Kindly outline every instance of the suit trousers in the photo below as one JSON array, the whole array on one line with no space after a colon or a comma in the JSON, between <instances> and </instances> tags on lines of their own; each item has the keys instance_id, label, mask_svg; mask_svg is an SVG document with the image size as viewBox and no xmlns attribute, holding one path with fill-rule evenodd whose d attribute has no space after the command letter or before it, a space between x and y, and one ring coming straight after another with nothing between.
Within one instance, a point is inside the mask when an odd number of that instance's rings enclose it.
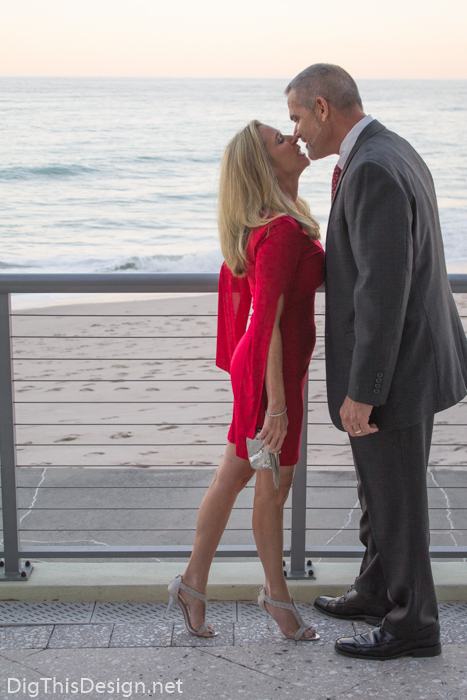
<instances>
[{"instance_id":1,"label":"suit trousers","mask_svg":"<svg viewBox=\"0 0 467 700\"><path fill-rule=\"evenodd\" d=\"M419 639L439 633L438 611L429 553L429 519L426 475L433 429L434 416L416 425L394 430L383 430L363 437L350 439L358 480L358 489L362 512L360 524L360 540L366 548L359 575L355 582L355 588L369 603L372 608L386 614L382 627L398 638Z\"/></svg>"}]
</instances>

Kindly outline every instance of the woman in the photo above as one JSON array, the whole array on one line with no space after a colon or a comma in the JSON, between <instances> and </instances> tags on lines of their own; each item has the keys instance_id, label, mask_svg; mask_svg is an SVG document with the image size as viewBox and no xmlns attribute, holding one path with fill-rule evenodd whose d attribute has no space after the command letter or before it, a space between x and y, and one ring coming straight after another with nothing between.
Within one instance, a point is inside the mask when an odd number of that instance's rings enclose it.
<instances>
[{"instance_id":1,"label":"woman","mask_svg":"<svg viewBox=\"0 0 467 700\"><path fill-rule=\"evenodd\" d=\"M216 364L230 373L234 397L233 418L224 455L200 507L193 552L186 570L169 584L170 604L174 599L182 609L188 631L198 636L211 637L217 633L205 622L207 582L210 566L238 494L255 474L248 460L246 437L253 438L258 428L262 428L259 436L274 454L280 451L280 485L275 488L271 469L257 470L253 514L253 530L258 553L265 572L265 586L261 589L258 602L275 620L286 637L302 641L314 641L320 637L301 618L290 596L283 572L283 508L289 492L298 458L303 412L303 390L309 363L315 342L314 295L324 278L324 252L318 241L319 227L305 202L297 197L299 176L310 163L293 136L283 136L275 128L253 121L227 145L221 168L219 207L219 227L222 250L225 260L220 273L217 355ZM252 300L254 312L247 330L248 317Z\"/></svg>"}]
</instances>

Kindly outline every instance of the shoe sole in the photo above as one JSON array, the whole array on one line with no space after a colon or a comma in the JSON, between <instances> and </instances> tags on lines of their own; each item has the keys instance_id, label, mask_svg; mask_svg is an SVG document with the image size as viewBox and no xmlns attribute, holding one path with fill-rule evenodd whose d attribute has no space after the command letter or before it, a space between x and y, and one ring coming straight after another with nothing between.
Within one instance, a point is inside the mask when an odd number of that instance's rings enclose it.
<instances>
[{"instance_id":1,"label":"shoe sole","mask_svg":"<svg viewBox=\"0 0 467 700\"><path fill-rule=\"evenodd\" d=\"M361 620L366 622L371 625L379 625L384 618L382 617L358 616L348 616L338 615L324 610L314 604L312 605L317 611L326 616L336 619L352 621L353 620Z\"/></svg>"},{"instance_id":2,"label":"shoe sole","mask_svg":"<svg viewBox=\"0 0 467 700\"><path fill-rule=\"evenodd\" d=\"M417 658L432 657L440 655L442 651L440 643L432 647L419 648L396 654L389 656L383 656L360 654L355 654L347 651L341 650L336 646L334 648L338 654L351 658L366 660L375 660L382 661L391 660L403 657L411 656Z\"/></svg>"}]
</instances>

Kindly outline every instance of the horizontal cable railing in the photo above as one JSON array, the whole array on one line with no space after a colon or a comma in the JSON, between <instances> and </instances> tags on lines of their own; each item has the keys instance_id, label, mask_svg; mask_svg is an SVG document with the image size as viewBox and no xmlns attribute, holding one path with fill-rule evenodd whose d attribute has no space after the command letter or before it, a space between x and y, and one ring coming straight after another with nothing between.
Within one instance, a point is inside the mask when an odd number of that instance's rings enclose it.
<instances>
[{"instance_id":1,"label":"horizontal cable railing","mask_svg":"<svg viewBox=\"0 0 467 700\"><path fill-rule=\"evenodd\" d=\"M144 302L146 314L137 301L137 314L108 303L104 313L63 312L62 308L11 313L10 293L140 293L199 294L217 292L217 274L146 275L132 274L88 275L1 275L0 280L0 360L3 372L0 381L0 437L4 536L5 578L21 577L20 558L64 558L187 557L191 552L197 509L223 452L232 409L229 377L214 366L216 327L216 296L194 313L195 296L170 301L172 312L167 314L167 298ZM331 425L327 411L324 363L323 294L317 299L317 345L310 365L307 405L300 460L285 514L286 547L283 555L291 558L288 575L303 577L311 571L304 563L308 557L361 557L362 549L357 539L359 511L352 457L346 436ZM465 436L467 400L437 416L428 479L432 533L432 557L467 557L466 536L467 443ZM254 485L248 485L239 498L216 556L231 557L257 556L250 525ZM453 292L467 294L467 275L450 275ZM465 323L467 306L460 298L461 315Z\"/></svg>"}]
</instances>

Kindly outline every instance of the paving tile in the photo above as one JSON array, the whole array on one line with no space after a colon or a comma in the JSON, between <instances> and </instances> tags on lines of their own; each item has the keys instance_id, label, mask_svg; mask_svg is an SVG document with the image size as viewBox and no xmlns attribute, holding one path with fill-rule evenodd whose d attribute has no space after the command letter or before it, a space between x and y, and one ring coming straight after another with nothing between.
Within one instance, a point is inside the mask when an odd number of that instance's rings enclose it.
<instances>
[{"instance_id":1,"label":"paving tile","mask_svg":"<svg viewBox=\"0 0 467 700\"><path fill-rule=\"evenodd\" d=\"M92 623L129 623L133 622L146 623L152 622L156 623L179 622L183 620L183 615L179 607L174 603L167 614L167 603L150 601L97 601L91 620ZM237 618L236 610L237 606L236 601L208 601L208 619L213 622L234 622Z\"/></svg>"},{"instance_id":2,"label":"paving tile","mask_svg":"<svg viewBox=\"0 0 467 700\"><path fill-rule=\"evenodd\" d=\"M113 630L110 642L110 647L128 648L129 647L164 647L171 646L173 629L173 623L162 625L159 623L144 624L140 623L132 624L115 624Z\"/></svg>"},{"instance_id":3,"label":"paving tile","mask_svg":"<svg viewBox=\"0 0 467 700\"><path fill-rule=\"evenodd\" d=\"M467 643L467 602L449 602L445 601L439 603L439 615L441 631L441 639L443 644L458 644Z\"/></svg>"},{"instance_id":4,"label":"paving tile","mask_svg":"<svg viewBox=\"0 0 467 700\"><path fill-rule=\"evenodd\" d=\"M152 693L152 683L175 683L180 680L181 696L178 692L170 693L171 697L181 697L190 700L263 700L325 700L306 688L292 685L286 681L260 673L222 658L220 647L215 655L200 648L159 648L153 649L134 648L130 649L47 649L32 657L33 668L45 676L78 680L82 677L90 678L94 683L99 680L105 682L120 680L120 684L140 682L145 683L147 695L136 693L133 684L132 700L142 697L169 697L167 693L161 694L159 685ZM102 695L70 695L69 700L94 697L108 697L112 700L122 700L125 696L122 692ZM60 695L60 700L68 700L67 696ZM131 689L125 686L125 692Z\"/></svg>"},{"instance_id":5,"label":"paving tile","mask_svg":"<svg viewBox=\"0 0 467 700\"><path fill-rule=\"evenodd\" d=\"M387 667L388 662L380 663L383 668L382 673L376 678L371 678L355 687L341 693L335 696L336 700L369 700L377 697L383 700L464 700L467 695L467 675L465 671L466 651L462 645L448 645L444 648L442 656L424 659L414 659L409 657L392 662L392 667ZM359 667L368 662L356 661Z\"/></svg>"},{"instance_id":6,"label":"paving tile","mask_svg":"<svg viewBox=\"0 0 467 700\"><path fill-rule=\"evenodd\" d=\"M235 623L234 628L234 642L235 646L247 646L251 644L280 644L285 643L295 645L294 641L285 639L277 625L272 620L268 627L266 621L240 622Z\"/></svg>"},{"instance_id":7,"label":"paving tile","mask_svg":"<svg viewBox=\"0 0 467 700\"><path fill-rule=\"evenodd\" d=\"M360 662L347 659L336 654L332 645L320 641L311 643L255 644L243 647L238 646L221 649L222 657L233 663L252 669L262 674L282 680L286 684L308 693L308 700L315 698L332 698L346 689L350 689L363 682L377 677L383 670L383 664L377 661ZM202 650L206 653L217 655L217 650ZM397 661L391 661L384 664L387 669Z\"/></svg>"},{"instance_id":8,"label":"paving tile","mask_svg":"<svg viewBox=\"0 0 467 700\"><path fill-rule=\"evenodd\" d=\"M13 661L17 661L21 663L23 661L30 656L38 653L39 649L28 649L23 648L19 649L4 649L0 650L0 656Z\"/></svg>"},{"instance_id":9,"label":"paving tile","mask_svg":"<svg viewBox=\"0 0 467 700\"><path fill-rule=\"evenodd\" d=\"M91 621L93 623L150 623L157 620L162 620L167 608L165 603L149 601L97 601L94 610ZM172 609L169 614L172 615Z\"/></svg>"},{"instance_id":10,"label":"paving tile","mask_svg":"<svg viewBox=\"0 0 467 700\"><path fill-rule=\"evenodd\" d=\"M57 625L54 630L49 642L48 648L85 648L108 647L113 627L113 624L89 624L87 625Z\"/></svg>"},{"instance_id":11,"label":"paving tile","mask_svg":"<svg viewBox=\"0 0 467 700\"><path fill-rule=\"evenodd\" d=\"M37 624L41 625L50 624L61 624L86 623L90 622L95 603L91 601L0 601L0 617L2 624L27 625Z\"/></svg>"},{"instance_id":12,"label":"paving tile","mask_svg":"<svg viewBox=\"0 0 467 700\"><path fill-rule=\"evenodd\" d=\"M24 698L36 697L42 699L43 695L36 694L36 683L39 690L40 684L41 672L22 665L1 655L0 656L0 698L3 700L14 698ZM13 691L18 691L18 683L12 680L8 684L8 679L18 679L21 687L24 681L26 685L26 691L30 690L30 694L19 693Z\"/></svg>"},{"instance_id":13,"label":"paving tile","mask_svg":"<svg viewBox=\"0 0 467 700\"><path fill-rule=\"evenodd\" d=\"M46 625L40 626L35 625L31 626L14 626L0 627L0 649L24 649L45 648L52 633L53 625Z\"/></svg>"},{"instance_id":14,"label":"paving tile","mask_svg":"<svg viewBox=\"0 0 467 700\"><path fill-rule=\"evenodd\" d=\"M209 648L221 646L233 646L234 641L233 634L234 622L226 623L215 624L215 629L218 634L216 637L210 638L196 637L188 632L184 624L175 624L174 629L172 643L173 647L204 647Z\"/></svg>"}]
</instances>

